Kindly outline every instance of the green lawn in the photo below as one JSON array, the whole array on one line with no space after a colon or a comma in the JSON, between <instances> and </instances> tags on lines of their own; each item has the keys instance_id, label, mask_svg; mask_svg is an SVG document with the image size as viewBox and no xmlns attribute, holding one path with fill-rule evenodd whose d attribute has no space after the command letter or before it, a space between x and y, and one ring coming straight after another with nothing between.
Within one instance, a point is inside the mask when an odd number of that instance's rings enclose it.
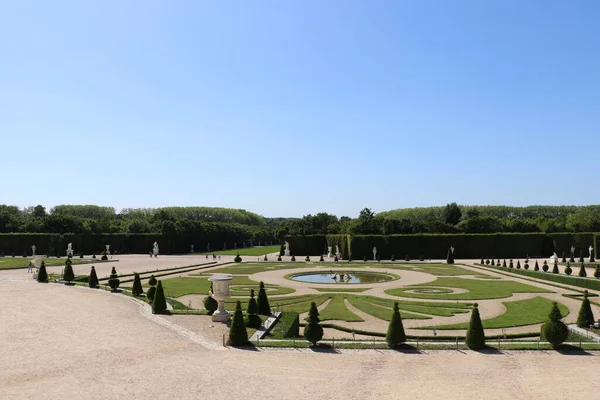
<instances>
[{"instance_id":1,"label":"green lawn","mask_svg":"<svg viewBox=\"0 0 600 400\"><path fill-rule=\"evenodd\" d=\"M411 271L428 273L437 276L448 276L471 275L481 275L481 273L471 271L456 265L448 264L427 264L385 264L380 266L383 268L397 269L401 270L403 269Z\"/></svg>"},{"instance_id":2,"label":"green lawn","mask_svg":"<svg viewBox=\"0 0 600 400\"><path fill-rule=\"evenodd\" d=\"M529 325L540 323L547 321L553 303L551 300L541 297L535 297L535 298L512 302L502 302L506 307L506 312L498 317L482 321L484 328L488 329L505 328ZM442 330L465 329L469 328L467 322L462 324L447 325L424 327L415 329L437 329ZM564 318L570 313L567 307L559 303L559 308Z\"/></svg>"},{"instance_id":3,"label":"green lawn","mask_svg":"<svg viewBox=\"0 0 600 400\"><path fill-rule=\"evenodd\" d=\"M470 300L487 299L506 298L512 296L513 293L552 293L551 291L509 280L494 280L472 279L466 279L447 277L440 277L433 282L400 288L389 289L384 292L394 296L413 298L455 300ZM466 289L467 293L449 293L449 288ZM434 292L439 288L439 293Z\"/></svg>"},{"instance_id":4,"label":"green lawn","mask_svg":"<svg viewBox=\"0 0 600 400\"><path fill-rule=\"evenodd\" d=\"M348 298L349 303L361 311L381 320L390 321L393 312L392 308L385 307L368 302L363 300L366 296L353 296ZM430 319L431 317L426 316L402 311L401 313L402 319Z\"/></svg>"},{"instance_id":5,"label":"green lawn","mask_svg":"<svg viewBox=\"0 0 600 400\"><path fill-rule=\"evenodd\" d=\"M320 292L332 293L341 292L350 292L348 293L357 292L361 292L371 289L369 288L350 288L346 289L340 288L311 288Z\"/></svg>"},{"instance_id":6,"label":"green lawn","mask_svg":"<svg viewBox=\"0 0 600 400\"><path fill-rule=\"evenodd\" d=\"M282 269L305 268L312 265L303 262L295 263L277 263L266 262L262 263L247 263L235 264L231 265L210 271L215 273L232 274L251 274Z\"/></svg>"},{"instance_id":7,"label":"green lawn","mask_svg":"<svg viewBox=\"0 0 600 400\"><path fill-rule=\"evenodd\" d=\"M470 311L471 305L463 303L434 303L413 301L397 301L388 299L384 299L371 296L361 296L360 298L366 302L392 309L394 303L398 302L399 308L403 311L409 311L431 315L449 317L462 313L466 313Z\"/></svg>"},{"instance_id":8,"label":"green lawn","mask_svg":"<svg viewBox=\"0 0 600 400\"><path fill-rule=\"evenodd\" d=\"M322 321L333 320L339 320L349 322L363 322L364 320L348 309L345 304L344 300L345 296L340 294L331 296L331 300L327 306L322 310L321 309L319 317Z\"/></svg>"},{"instance_id":9,"label":"green lawn","mask_svg":"<svg viewBox=\"0 0 600 400\"><path fill-rule=\"evenodd\" d=\"M260 246L244 248L228 250L220 251L215 251L199 253L194 253L194 255L202 255L206 254L213 255L211 254L224 255L235 255L239 254L241 256L262 256L280 251L280 245L276 245L272 246Z\"/></svg>"},{"instance_id":10,"label":"green lawn","mask_svg":"<svg viewBox=\"0 0 600 400\"><path fill-rule=\"evenodd\" d=\"M26 257L27 258L19 257L2 257L0 260L0 270L5 269L13 269L26 268L29 263L33 259ZM45 258L44 261L46 266L65 266L66 257L61 258ZM87 259L72 258L72 265L83 264L98 263L103 262L98 259L93 260Z\"/></svg>"}]
</instances>

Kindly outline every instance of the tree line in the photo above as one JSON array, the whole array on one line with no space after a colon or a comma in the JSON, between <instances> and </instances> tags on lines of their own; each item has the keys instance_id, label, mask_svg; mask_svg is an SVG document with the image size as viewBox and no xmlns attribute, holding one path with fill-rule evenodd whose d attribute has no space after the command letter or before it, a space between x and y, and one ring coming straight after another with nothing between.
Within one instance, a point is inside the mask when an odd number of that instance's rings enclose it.
<instances>
[{"instance_id":1,"label":"tree line","mask_svg":"<svg viewBox=\"0 0 600 400\"><path fill-rule=\"evenodd\" d=\"M600 232L600 206L538 206L520 207L498 206L463 206L451 203L445 206L401 209L375 213L369 208L363 208L357 218L321 213L305 215L301 218L268 218L245 210L211 207L177 207L126 209L117 212L114 208L91 205L59 205L48 210L40 205L23 208L7 205L0 205L0 233L6 233L106 234L117 233L154 233L168 235L192 235L198 232L213 232L216 227L237 232L254 241L277 241L288 235L335 234L374 234L378 235L435 233L568 232Z\"/></svg>"}]
</instances>

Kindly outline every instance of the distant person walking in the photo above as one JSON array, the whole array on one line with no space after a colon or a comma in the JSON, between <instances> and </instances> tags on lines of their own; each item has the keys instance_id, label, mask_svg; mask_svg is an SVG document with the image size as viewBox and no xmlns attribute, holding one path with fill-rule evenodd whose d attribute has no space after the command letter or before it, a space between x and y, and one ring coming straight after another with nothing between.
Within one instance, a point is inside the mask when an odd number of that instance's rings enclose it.
<instances>
[{"instance_id":1,"label":"distant person walking","mask_svg":"<svg viewBox=\"0 0 600 400\"><path fill-rule=\"evenodd\" d=\"M28 264L28 273L33 272L33 265L31 261Z\"/></svg>"}]
</instances>

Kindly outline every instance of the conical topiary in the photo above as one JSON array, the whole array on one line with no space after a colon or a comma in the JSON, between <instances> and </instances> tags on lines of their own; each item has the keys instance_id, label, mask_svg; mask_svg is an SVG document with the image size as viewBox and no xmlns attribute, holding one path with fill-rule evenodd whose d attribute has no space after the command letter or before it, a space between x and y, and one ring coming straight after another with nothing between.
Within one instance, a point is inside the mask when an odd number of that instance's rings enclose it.
<instances>
[{"instance_id":1,"label":"conical topiary","mask_svg":"<svg viewBox=\"0 0 600 400\"><path fill-rule=\"evenodd\" d=\"M69 283L71 283L75 278L74 272L72 266L72 262L70 258L66 258L65 266L63 276L63 280Z\"/></svg>"},{"instance_id":2,"label":"conical topiary","mask_svg":"<svg viewBox=\"0 0 600 400\"><path fill-rule=\"evenodd\" d=\"M583 251L584 250L580 250L580 253L579 262L582 263L584 262Z\"/></svg>"},{"instance_id":3,"label":"conical topiary","mask_svg":"<svg viewBox=\"0 0 600 400\"><path fill-rule=\"evenodd\" d=\"M292 255L291 257L291 261L295 262L296 260L295 255ZM337 260L337 255L336 257L336 262Z\"/></svg>"},{"instance_id":4,"label":"conical topiary","mask_svg":"<svg viewBox=\"0 0 600 400\"><path fill-rule=\"evenodd\" d=\"M113 291L117 291L118 288L120 284L120 280L118 278L115 267L113 267L109 278L108 283L112 290Z\"/></svg>"},{"instance_id":5,"label":"conical topiary","mask_svg":"<svg viewBox=\"0 0 600 400\"><path fill-rule=\"evenodd\" d=\"M565 271L564 271L566 275L570 276L572 273L572 268L570 267L570 263L568 260L565 268Z\"/></svg>"},{"instance_id":6,"label":"conical topiary","mask_svg":"<svg viewBox=\"0 0 600 400\"><path fill-rule=\"evenodd\" d=\"M584 293L584 299L582 302L581 307L579 311L577 322L577 326L583 328L588 328L595 323L593 312L588 297L588 293L587 289Z\"/></svg>"},{"instance_id":7,"label":"conical topiary","mask_svg":"<svg viewBox=\"0 0 600 400\"><path fill-rule=\"evenodd\" d=\"M419 261L424 261L424 256L422 255L420 255Z\"/></svg>"},{"instance_id":8,"label":"conical topiary","mask_svg":"<svg viewBox=\"0 0 600 400\"><path fill-rule=\"evenodd\" d=\"M152 304L152 314L167 314L167 305L163 287L162 285L162 281L159 280L156 288L156 292Z\"/></svg>"},{"instance_id":9,"label":"conical topiary","mask_svg":"<svg viewBox=\"0 0 600 400\"><path fill-rule=\"evenodd\" d=\"M517 263L516 267L517 269L521 269L520 260L518 260Z\"/></svg>"},{"instance_id":10,"label":"conical topiary","mask_svg":"<svg viewBox=\"0 0 600 400\"><path fill-rule=\"evenodd\" d=\"M600 279L600 264L596 266L594 273L594 277L598 279Z\"/></svg>"},{"instance_id":11,"label":"conical topiary","mask_svg":"<svg viewBox=\"0 0 600 400\"><path fill-rule=\"evenodd\" d=\"M277 259L277 261L281 262L282 260L282 258L280 254Z\"/></svg>"},{"instance_id":12,"label":"conical topiary","mask_svg":"<svg viewBox=\"0 0 600 400\"><path fill-rule=\"evenodd\" d=\"M246 326L253 328L257 328L261 326L262 322L261 318L257 315L258 311L258 308L254 293L254 289L251 289L249 303L248 301L247 313Z\"/></svg>"},{"instance_id":13,"label":"conical topiary","mask_svg":"<svg viewBox=\"0 0 600 400\"><path fill-rule=\"evenodd\" d=\"M502 265L502 267L507 267L506 259L504 259Z\"/></svg>"},{"instance_id":14,"label":"conical topiary","mask_svg":"<svg viewBox=\"0 0 600 400\"><path fill-rule=\"evenodd\" d=\"M509 264L509 268L514 268L513 261L514 260L510 259Z\"/></svg>"},{"instance_id":15,"label":"conical topiary","mask_svg":"<svg viewBox=\"0 0 600 400\"><path fill-rule=\"evenodd\" d=\"M483 264L481 265L485 264L484 258L481 258L480 264Z\"/></svg>"},{"instance_id":16,"label":"conical topiary","mask_svg":"<svg viewBox=\"0 0 600 400\"><path fill-rule=\"evenodd\" d=\"M492 257L491 261L491 265L494 266L495 266L495 261Z\"/></svg>"},{"instance_id":17,"label":"conical topiary","mask_svg":"<svg viewBox=\"0 0 600 400\"><path fill-rule=\"evenodd\" d=\"M562 316L556 302L554 302L551 312L549 316L549 321L543 324L541 328L541 339L550 342L553 347L557 347L558 346L565 341L568 336L569 332L568 328L561 320Z\"/></svg>"},{"instance_id":18,"label":"conical topiary","mask_svg":"<svg viewBox=\"0 0 600 400\"><path fill-rule=\"evenodd\" d=\"M565 251L564 253L563 251L562 256L562 262L565 263L566 261Z\"/></svg>"},{"instance_id":19,"label":"conical topiary","mask_svg":"<svg viewBox=\"0 0 600 400\"><path fill-rule=\"evenodd\" d=\"M243 346L248 344L248 336L245 323L240 301L238 300L236 304L236 308L233 316L230 328L229 337L229 345L234 346Z\"/></svg>"},{"instance_id":20,"label":"conical topiary","mask_svg":"<svg viewBox=\"0 0 600 400\"><path fill-rule=\"evenodd\" d=\"M408 254L407 254L405 258L405 261L410 261L410 258Z\"/></svg>"},{"instance_id":21,"label":"conical topiary","mask_svg":"<svg viewBox=\"0 0 600 400\"><path fill-rule=\"evenodd\" d=\"M264 284L265 283L261 281L259 285L259 291L257 299L258 313L258 314L263 315L270 315L271 311L269 303Z\"/></svg>"},{"instance_id":22,"label":"conical topiary","mask_svg":"<svg viewBox=\"0 0 600 400\"><path fill-rule=\"evenodd\" d=\"M307 323L303 330L303 334L306 340L308 341L314 346L322 339L323 335L323 329L320 324L319 313L315 302L311 302L311 306L310 308L309 315L306 319Z\"/></svg>"},{"instance_id":23,"label":"conical topiary","mask_svg":"<svg viewBox=\"0 0 600 400\"><path fill-rule=\"evenodd\" d=\"M559 272L558 263L556 259L555 261L552 272L554 274L559 274Z\"/></svg>"},{"instance_id":24,"label":"conical topiary","mask_svg":"<svg viewBox=\"0 0 600 400\"><path fill-rule=\"evenodd\" d=\"M447 264L454 264L454 256L451 248L449 248L447 254L447 261L446 259Z\"/></svg>"},{"instance_id":25,"label":"conical topiary","mask_svg":"<svg viewBox=\"0 0 600 400\"><path fill-rule=\"evenodd\" d=\"M364 256L363 259L364 262L367 262L367 256Z\"/></svg>"},{"instance_id":26,"label":"conical topiary","mask_svg":"<svg viewBox=\"0 0 600 400\"><path fill-rule=\"evenodd\" d=\"M91 267L91 269L88 284L90 288L97 288L99 287L99 283L96 271L94 266Z\"/></svg>"},{"instance_id":27,"label":"conical topiary","mask_svg":"<svg viewBox=\"0 0 600 400\"><path fill-rule=\"evenodd\" d=\"M468 328L465 342L468 348L475 350L481 349L485 347L485 335L480 316L478 309L478 305L479 304L475 303L472 312L471 317Z\"/></svg>"},{"instance_id":28,"label":"conical topiary","mask_svg":"<svg viewBox=\"0 0 600 400\"><path fill-rule=\"evenodd\" d=\"M587 277L587 273L585 268L585 264L582 262L581 261L580 269L578 275L580 277Z\"/></svg>"},{"instance_id":29,"label":"conical topiary","mask_svg":"<svg viewBox=\"0 0 600 400\"><path fill-rule=\"evenodd\" d=\"M204 298L203 304L209 315L212 315L218 308L218 303L210 294L213 290L213 284L211 280L210 287L210 292L208 296Z\"/></svg>"},{"instance_id":30,"label":"conical topiary","mask_svg":"<svg viewBox=\"0 0 600 400\"><path fill-rule=\"evenodd\" d=\"M38 272L37 281L41 283L47 283L48 281L48 277L46 269L45 263L46 262L42 261Z\"/></svg>"},{"instance_id":31,"label":"conical topiary","mask_svg":"<svg viewBox=\"0 0 600 400\"><path fill-rule=\"evenodd\" d=\"M135 296L141 296L143 293L143 288L142 286L140 277L138 273L134 273L134 280L132 290L132 294Z\"/></svg>"},{"instance_id":32,"label":"conical topiary","mask_svg":"<svg viewBox=\"0 0 600 400\"><path fill-rule=\"evenodd\" d=\"M534 268L534 271L539 271L540 267L539 269L538 261L536 260Z\"/></svg>"},{"instance_id":33,"label":"conical topiary","mask_svg":"<svg viewBox=\"0 0 600 400\"><path fill-rule=\"evenodd\" d=\"M386 336L386 341L388 346L392 348L402 344L406 341L406 337L403 325L398 306L398 302L395 302L394 305L392 317L389 324Z\"/></svg>"},{"instance_id":34,"label":"conical topiary","mask_svg":"<svg viewBox=\"0 0 600 400\"><path fill-rule=\"evenodd\" d=\"M549 267L546 260L545 259L542 267L542 269L545 273L546 272L548 271Z\"/></svg>"},{"instance_id":35,"label":"conical topiary","mask_svg":"<svg viewBox=\"0 0 600 400\"><path fill-rule=\"evenodd\" d=\"M395 260L395 255L392 255L391 257L391 261L394 262Z\"/></svg>"}]
</instances>

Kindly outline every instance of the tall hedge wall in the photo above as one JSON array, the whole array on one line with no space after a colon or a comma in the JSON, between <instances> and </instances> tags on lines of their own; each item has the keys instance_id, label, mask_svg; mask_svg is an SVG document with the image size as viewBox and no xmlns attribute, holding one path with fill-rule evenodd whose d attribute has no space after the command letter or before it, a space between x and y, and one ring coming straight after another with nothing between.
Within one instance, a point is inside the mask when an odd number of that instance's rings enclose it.
<instances>
[{"instance_id":1,"label":"tall hedge wall","mask_svg":"<svg viewBox=\"0 0 600 400\"><path fill-rule=\"evenodd\" d=\"M22 234L18 233L0 234L0 253L7 255L15 254L20 256L24 253L31 255L31 246L35 245L37 254L55 255L59 253L65 256L68 243L72 243L74 253L97 254L105 250L105 245L109 244L111 252L146 254L152 250L155 240L159 245L160 254L180 254L188 252L192 243L198 252L205 251L209 242L216 253L224 247L233 248L236 241L239 248L247 240L247 236L222 232L215 232L210 235L199 237L194 237L175 235L145 234L100 234L96 235L88 234Z\"/></svg>"},{"instance_id":2,"label":"tall hedge wall","mask_svg":"<svg viewBox=\"0 0 600 400\"><path fill-rule=\"evenodd\" d=\"M447 250L450 246L455 246L455 258L478 259L482 257L507 258L523 258L527 255L534 257L549 257L555 250L559 256L563 251L568 255L572 244L576 247L576 257L579 253L579 249L583 249L586 256L589 245L595 243L595 249L600 245L598 235L591 233L562 233L558 234L532 233L500 233L496 234L439 234L393 235L388 236L376 235L336 235L286 236L285 240L290 242L290 248L292 253L297 256L326 254L328 245L334 246L338 245L343 258L347 259L350 255L355 260L362 259L365 255L370 261L373 257L373 247L377 248L378 253L382 259L389 259L392 255L401 260L408 254L412 260L422 255L426 258L439 259L446 258Z\"/></svg>"}]
</instances>

